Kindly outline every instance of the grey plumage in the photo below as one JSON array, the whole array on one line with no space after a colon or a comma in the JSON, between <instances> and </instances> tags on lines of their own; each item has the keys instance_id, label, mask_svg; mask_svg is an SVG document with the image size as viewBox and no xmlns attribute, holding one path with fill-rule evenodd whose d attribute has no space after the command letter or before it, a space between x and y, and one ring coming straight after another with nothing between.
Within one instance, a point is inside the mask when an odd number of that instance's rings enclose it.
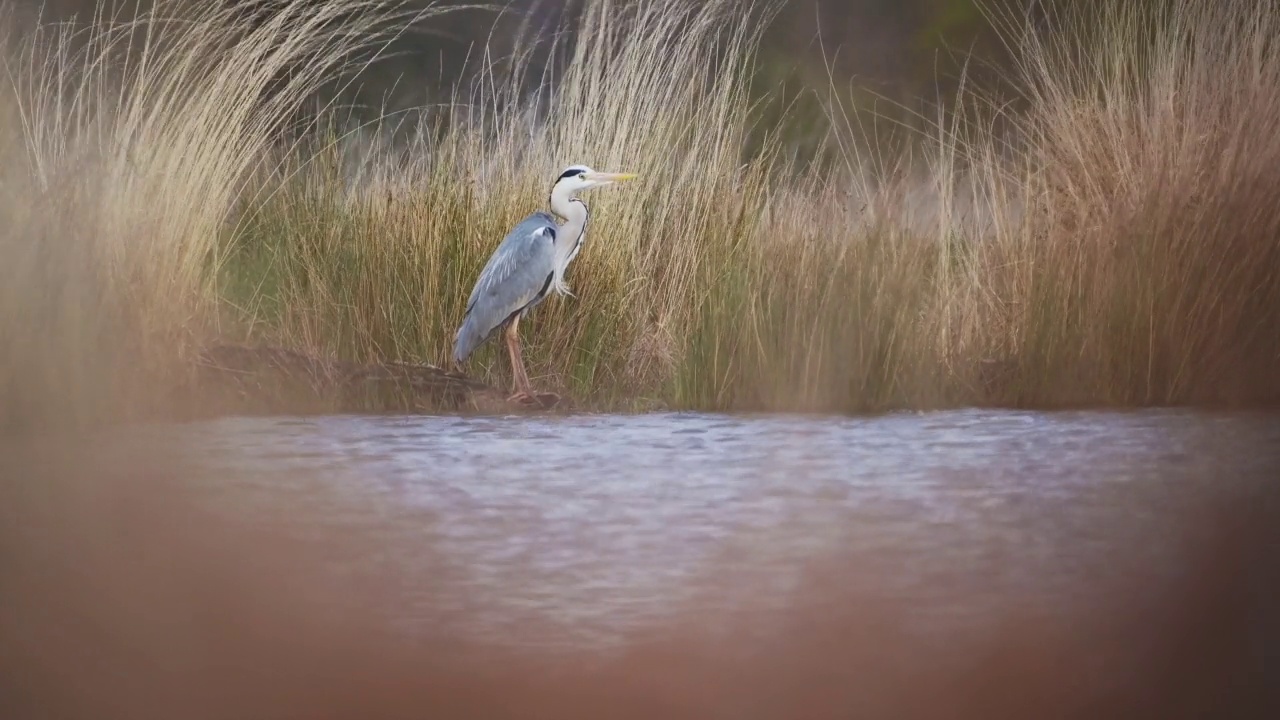
<instances>
[{"instance_id":1,"label":"grey plumage","mask_svg":"<svg viewBox=\"0 0 1280 720\"><path fill-rule=\"evenodd\" d=\"M523 404L546 406L558 399L554 393L535 393L524 364L519 331L521 318L551 293L573 296L564 278L568 266L581 248L589 218L589 209L576 193L633 179L637 176L631 173L597 172L584 165L572 165L560 172L550 191L549 204L554 215L541 211L532 213L515 226L500 243L482 270L470 295L461 325L454 337L453 360L459 366L498 329L504 328L505 342L510 360L514 393L509 400Z\"/></svg>"},{"instance_id":2,"label":"grey plumage","mask_svg":"<svg viewBox=\"0 0 1280 720\"><path fill-rule=\"evenodd\" d=\"M456 362L461 363L498 328L516 313L526 312L544 299L550 288L555 268L555 240L558 227L554 218L546 212L538 211L526 217L511 230L499 245L481 272L469 298L463 322L455 335L453 356Z\"/></svg>"}]
</instances>

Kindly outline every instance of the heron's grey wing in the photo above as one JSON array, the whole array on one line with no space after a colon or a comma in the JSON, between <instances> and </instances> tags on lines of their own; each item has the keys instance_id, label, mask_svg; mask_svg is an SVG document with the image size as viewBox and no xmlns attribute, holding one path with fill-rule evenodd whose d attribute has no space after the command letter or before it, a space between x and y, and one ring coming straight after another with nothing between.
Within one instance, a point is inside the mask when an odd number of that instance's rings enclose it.
<instances>
[{"instance_id":1,"label":"heron's grey wing","mask_svg":"<svg viewBox=\"0 0 1280 720\"><path fill-rule=\"evenodd\" d=\"M550 272L554 262L554 245L557 229L554 219L545 212L536 212L526 217L511 230L495 250L482 270L468 300L467 311L472 312L479 300L487 297L497 301L509 300L514 302L525 292L532 292L540 289L545 277L543 266ZM523 307L522 303L511 311ZM507 298L513 291L515 296Z\"/></svg>"},{"instance_id":2,"label":"heron's grey wing","mask_svg":"<svg viewBox=\"0 0 1280 720\"><path fill-rule=\"evenodd\" d=\"M483 268L468 300L466 315L455 337L454 361L461 362L513 314L544 295L550 283L554 268L554 243L557 227L553 218L546 213L538 212L526 217L505 237Z\"/></svg>"}]
</instances>

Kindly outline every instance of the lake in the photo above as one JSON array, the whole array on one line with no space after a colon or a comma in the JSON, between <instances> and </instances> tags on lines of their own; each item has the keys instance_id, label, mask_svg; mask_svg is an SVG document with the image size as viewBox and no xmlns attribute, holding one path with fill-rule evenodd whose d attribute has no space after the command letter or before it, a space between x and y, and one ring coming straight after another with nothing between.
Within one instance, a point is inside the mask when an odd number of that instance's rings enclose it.
<instances>
[{"instance_id":1,"label":"lake","mask_svg":"<svg viewBox=\"0 0 1280 720\"><path fill-rule=\"evenodd\" d=\"M1259 448L1280 448L1280 422L1266 418L1204 417L1186 413L1052 414L971 411L842 419L672 414L554 418L411 418L229 419L174 429L183 438L197 437L214 475L235 478L217 487L238 512L262 512L316 534L337 526L387 534L382 562L396 563L410 577L419 548L429 545L458 563L475 619L509 640L518 628L536 628L565 642L595 642L674 610L697 590L697 576L726 553L751 560L753 598L784 600L803 561L827 551L858 549L885 575L880 587L936 614L999 612L990 603L1071 602L1107 575L1150 587L1179 572L1178 524L1207 501L1250 492L1278 463Z\"/></svg>"},{"instance_id":2,"label":"lake","mask_svg":"<svg viewBox=\"0 0 1280 720\"><path fill-rule=\"evenodd\" d=\"M422 648L442 643L536 659L623 659L642 639L660 637L701 658L785 658L793 637L849 636L850 667L876 668L884 688L964 674L981 658L1023 658L1036 681L1074 698L1106 699L1153 661L1175 657L1184 633L1223 596L1254 610L1231 612L1255 640L1276 624L1250 601L1261 588L1230 585L1251 575L1221 558L1244 562L1235 531L1268 525L1280 459L1280 415L1169 410L1130 412L1030 412L964 410L849 418L678 413L551 417L390 417L234 418L115 431L83 446L91 457L136 457L144 448L167 449L195 471L181 476L183 507L193 506L241 539L264 533L306 556L309 588L297 605ZM129 509L136 546L157 547L148 537L169 506L156 500L150 509ZM78 512L95 514L107 492L98 486ZM231 564L252 564L255 552L240 553Z\"/></svg>"}]
</instances>

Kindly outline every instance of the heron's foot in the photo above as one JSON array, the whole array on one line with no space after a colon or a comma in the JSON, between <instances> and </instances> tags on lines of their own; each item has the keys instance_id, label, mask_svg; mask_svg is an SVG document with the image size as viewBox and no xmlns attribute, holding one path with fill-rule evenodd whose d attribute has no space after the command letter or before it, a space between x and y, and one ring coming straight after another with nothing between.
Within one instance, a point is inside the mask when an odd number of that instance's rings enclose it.
<instances>
[{"instance_id":1,"label":"heron's foot","mask_svg":"<svg viewBox=\"0 0 1280 720\"><path fill-rule=\"evenodd\" d=\"M508 398L508 402L520 405L524 407L546 409L553 407L560 402L560 396L554 393L539 393L520 391Z\"/></svg>"}]
</instances>

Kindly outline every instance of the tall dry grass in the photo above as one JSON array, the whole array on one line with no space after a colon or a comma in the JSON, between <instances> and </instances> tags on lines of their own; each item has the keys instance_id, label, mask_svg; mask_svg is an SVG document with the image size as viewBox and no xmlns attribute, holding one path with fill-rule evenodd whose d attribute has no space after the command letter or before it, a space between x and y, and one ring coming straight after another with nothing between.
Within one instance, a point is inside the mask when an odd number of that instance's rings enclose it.
<instances>
[{"instance_id":1,"label":"tall dry grass","mask_svg":"<svg viewBox=\"0 0 1280 720\"><path fill-rule=\"evenodd\" d=\"M682 337L699 305L711 295L713 278L732 263L765 204L766 176L776 168L766 159L743 162L751 101L745 89L760 28L734 2L689 3L664 1L629 4L589 3L562 73L550 80L555 94L522 95L532 72L523 49L465 89L402 146L387 147L384 125L349 135L325 134L284 173L281 187L250 208L232 239L233 256L222 274L239 306L241 327L267 327L291 344L366 360L415 359L444 364L473 282L489 253L517 221L545 204L550 185L563 166L576 162L643 173L643 184L587 195L593 211L588 248L574 263L570 284L578 299L551 300L524 324L535 381L602 403L638 396L669 397L685 353ZM506 360L493 343L480 351L471 368L505 383Z\"/></svg>"},{"instance_id":2,"label":"tall dry grass","mask_svg":"<svg viewBox=\"0 0 1280 720\"><path fill-rule=\"evenodd\" d=\"M180 384L184 357L207 338L216 298L209 271L236 205L254 188L250 182L312 91L351 61L353 51L386 37L388 23L406 14L375 0L339 0L318 4L285 3L256 22L232 5L160 0L141 10L104 3L92 17L57 24L28 18L15 3L4 3L0 53L6 70L0 96L0 328L4 341L0 370L0 421L7 427L96 420L142 409L164 395L155 390Z\"/></svg>"},{"instance_id":3,"label":"tall dry grass","mask_svg":"<svg viewBox=\"0 0 1280 720\"><path fill-rule=\"evenodd\" d=\"M199 8L193 22L91 22L85 50L75 52L51 30L5 48L11 81L4 104L4 208L13 221L3 232L6 420L115 406L99 392L102 381L133 377L157 387L185 353L214 338L250 338L366 361L393 359L443 363L476 272L510 226L543 203L552 177L572 161L642 173L639 185L594 192L588 243L568 274L576 297L549 300L522 327L534 382L601 407L671 406L704 408L852 410L990 403L1032 406L1256 402L1280 396L1280 296L1277 188L1280 63L1272 40L1280 26L1276 2L1173 2L1066 12L1048 33L1002 19L1021 62L1013 77L1022 100L1014 111L972 94L907 151L878 148L833 103L824 150L836 163L801 167L771 127L756 127L758 99L748 93L764 10L727 0L590 1L562 63L542 74L525 52L499 59L443 108L427 108L405 141L394 117L354 132L330 112L295 145L280 140L299 103L356 47L379 38L372 1L327 0L305 12L285 10L254 30L222 11ZM506 384L506 359L494 342L473 357L470 372ZM110 61L126 37L143 48L128 65Z\"/></svg>"},{"instance_id":4,"label":"tall dry grass","mask_svg":"<svg viewBox=\"0 0 1280 720\"><path fill-rule=\"evenodd\" d=\"M984 402L1038 406L1245 402L1276 398L1280 352L1280 213L1269 196L1276 184L1276 118L1280 116L1280 60L1273 40L1280 25L1277 3L1263 2L1179 2L1067 7L1038 31L1023 28L1016 17L995 17L1021 60L1012 78L1022 101L1015 113L994 113L987 99L974 95L965 111L940 118L914 173L876 170L878 158L860 153L851 125L837 127L849 169L794 197L777 217L776 236L789 238L792 254L752 281L782 296L755 295L748 314L735 307L724 314L742 324L735 350L752 347L752 337L773 340L776 348L752 354L764 366L744 378L739 387L776 393L766 404L803 396L818 407Z\"/></svg>"},{"instance_id":5,"label":"tall dry grass","mask_svg":"<svg viewBox=\"0 0 1280 720\"><path fill-rule=\"evenodd\" d=\"M995 247L987 265L1003 269L989 285L1008 331L986 342L1020 364L1017 380L1027 401L1103 402L1124 404L1275 400L1280 381L1280 211L1274 200L1280 161L1280 54L1274 40L1280 27L1280 9L1274 1L1251 2L1170 2L1143 9L1109 8L1099 17L1080 7L1061 18L1089 41L1081 45L1068 34L1047 42L1028 34L1022 42L1020 75L1031 110L1020 126L1025 144L1015 176L1024 220Z\"/></svg>"}]
</instances>

